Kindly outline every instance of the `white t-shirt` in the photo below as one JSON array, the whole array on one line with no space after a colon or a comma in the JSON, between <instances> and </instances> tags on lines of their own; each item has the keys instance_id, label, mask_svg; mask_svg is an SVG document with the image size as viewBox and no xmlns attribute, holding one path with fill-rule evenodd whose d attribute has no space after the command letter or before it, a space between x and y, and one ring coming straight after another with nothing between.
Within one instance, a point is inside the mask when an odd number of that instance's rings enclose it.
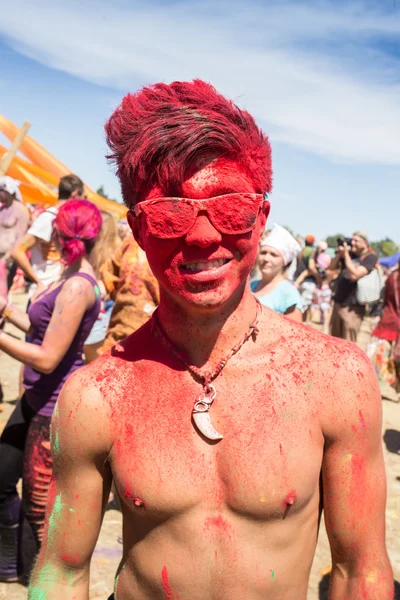
<instances>
[{"instance_id":1,"label":"white t-shirt","mask_svg":"<svg viewBox=\"0 0 400 600\"><path fill-rule=\"evenodd\" d=\"M62 267L59 254L51 240L52 236L53 224L54 219L58 212L55 207L51 207L40 214L35 220L27 232L40 240L31 249L31 256L30 260L34 271L41 283L47 286L59 279L61 275Z\"/></svg>"}]
</instances>

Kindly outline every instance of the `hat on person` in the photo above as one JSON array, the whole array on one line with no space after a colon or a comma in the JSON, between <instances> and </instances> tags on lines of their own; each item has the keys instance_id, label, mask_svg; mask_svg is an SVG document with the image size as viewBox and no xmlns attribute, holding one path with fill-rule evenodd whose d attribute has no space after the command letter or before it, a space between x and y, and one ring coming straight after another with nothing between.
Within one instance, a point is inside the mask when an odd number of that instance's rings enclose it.
<instances>
[{"instance_id":1,"label":"hat on person","mask_svg":"<svg viewBox=\"0 0 400 600\"><path fill-rule=\"evenodd\" d=\"M14 196L18 201L22 202L22 198L21 193L19 189L19 182L12 178L8 176L0 176L0 189L7 191L10 195Z\"/></svg>"},{"instance_id":2,"label":"hat on person","mask_svg":"<svg viewBox=\"0 0 400 600\"><path fill-rule=\"evenodd\" d=\"M311 234L307 234L305 237L305 241L310 244L314 244L315 240L315 236Z\"/></svg>"},{"instance_id":3,"label":"hat on person","mask_svg":"<svg viewBox=\"0 0 400 600\"><path fill-rule=\"evenodd\" d=\"M283 227L277 224L274 224L269 234L261 241L260 246L262 247L269 246L279 251L283 258L285 267L286 266L291 263L301 250L301 247L294 237Z\"/></svg>"},{"instance_id":4,"label":"hat on person","mask_svg":"<svg viewBox=\"0 0 400 600\"><path fill-rule=\"evenodd\" d=\"M369 243L369 237L367 232L359 230L353 233L353 236L356 235L362 238L368 243Z\"/></svg>"}]
</instances>

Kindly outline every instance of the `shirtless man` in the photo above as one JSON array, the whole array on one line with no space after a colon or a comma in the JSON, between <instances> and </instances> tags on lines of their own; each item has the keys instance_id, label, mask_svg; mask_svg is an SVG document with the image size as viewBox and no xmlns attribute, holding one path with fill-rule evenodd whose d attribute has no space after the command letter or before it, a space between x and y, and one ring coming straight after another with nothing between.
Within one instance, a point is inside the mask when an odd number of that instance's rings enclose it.
<instances>
[{"instance_id":1,"label":"shirtless man","mask_svg":"<svg viewBox=\"0 0 400 600\"><path fill-rule=\"evenodd\" d=\"M203 82L160 84L125 97L106 127L135 238L144 250L161 290L160 305L150 321L111 351L70 378L59 399L53 424L54 481L50 498L46 539L31 581L30 600L88 600L90 560L100 529L113 477L121 502L123 517L123 556L115 581L114 598L118 600L305 600L323 503L332 553L331 600L392 600L393 579L385 548L385 476L381 445L381 400L373 368L363 353L350 343L328 337L258 305L247 281L270 208L263 193L271 190L270 145L249 114L240 110Z\"/></svg>"}]
</instances>

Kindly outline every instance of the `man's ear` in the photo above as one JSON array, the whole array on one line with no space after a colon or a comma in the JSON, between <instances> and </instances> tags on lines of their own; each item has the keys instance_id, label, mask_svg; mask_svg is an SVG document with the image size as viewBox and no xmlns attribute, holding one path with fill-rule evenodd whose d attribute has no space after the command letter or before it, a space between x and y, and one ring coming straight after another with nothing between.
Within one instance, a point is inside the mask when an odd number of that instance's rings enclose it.
<instances>
[{"instance_id":1,"label":"man's ear","mask_svg":"<svg viewBox=\"0 0 400 600\"><path fill-rule=\"evenodd\" d=\"M264 200L263 204L262 204L260 217L261 219L262 229L264 230L268 219L271 207L270 202L266 200Z\"/></svg>"},{"instance_id":2,"label":"man's ear","mask_svg":"<svg viewBox=\"0 0 400 600\"><path fill-rule=\"evenodd\" d=\"M134 213L134 211L130 209L127 213L127 220L130 227L135 240L142 249L144 250L142 241L141 230L138 219Z\"/></svg>"}]
</instances>

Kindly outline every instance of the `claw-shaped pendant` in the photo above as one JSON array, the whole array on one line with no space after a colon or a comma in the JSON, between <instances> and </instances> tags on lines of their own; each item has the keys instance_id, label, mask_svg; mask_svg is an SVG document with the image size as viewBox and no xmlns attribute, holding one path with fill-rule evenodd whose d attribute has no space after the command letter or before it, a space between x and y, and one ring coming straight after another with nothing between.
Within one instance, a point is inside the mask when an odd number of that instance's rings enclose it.
<instances>
[{"instance_id":1,"label":"claw-shaped pendant","mask_svg":"<svg viewBox=\"0 0 400 600\"><path fill-rule=\"evenodd\" d=\"M222 435L216 431L211 422L209 411L210 407L216 396L216 392L215 387L211 384L209 384L205 390L205 394L198 398L194 406L192 414L193 420L200 433L206 438L214 441L223 439L223 435Z\"/></svg>"}]
</instances>

